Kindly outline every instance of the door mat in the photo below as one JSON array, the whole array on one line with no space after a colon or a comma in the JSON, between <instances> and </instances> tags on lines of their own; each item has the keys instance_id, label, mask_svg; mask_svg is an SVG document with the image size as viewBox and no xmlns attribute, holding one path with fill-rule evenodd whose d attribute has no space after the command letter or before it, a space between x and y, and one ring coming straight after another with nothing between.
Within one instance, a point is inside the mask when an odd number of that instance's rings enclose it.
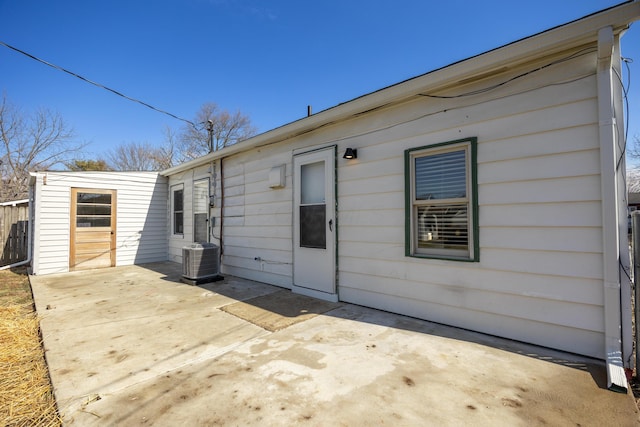
<instances>
[{"instance_id":1,"label":"door mat","mask_svg":"<svg viewBox=\"0 0 640 427\"><path fill-rule=\"evenodd\" d=\"M287 290L284 290L221 307L220 309L269 331L274 332L311 318L341 306L342 304L325 301L293 293Z\"/></svg>"}]
</instances>

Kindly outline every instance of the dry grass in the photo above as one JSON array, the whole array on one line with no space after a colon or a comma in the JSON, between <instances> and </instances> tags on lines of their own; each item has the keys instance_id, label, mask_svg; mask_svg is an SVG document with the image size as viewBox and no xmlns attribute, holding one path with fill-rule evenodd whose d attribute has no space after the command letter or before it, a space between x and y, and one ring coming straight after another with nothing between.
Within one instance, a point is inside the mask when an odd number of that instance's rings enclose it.
<instances>
[{"instance_id":1,"label":"dry grass","mask_svg":"<svg viewBox=\"0 0 640 427\"><path fill-rule=\"evenodd\" d=\"M9 426L61 426L61 421L58 415L50 383L48 370L44 357L39 330L39 323L34 310L28 278L23 270L11 271L0 271L0 425Z\"/></svg>"}]
</instances>

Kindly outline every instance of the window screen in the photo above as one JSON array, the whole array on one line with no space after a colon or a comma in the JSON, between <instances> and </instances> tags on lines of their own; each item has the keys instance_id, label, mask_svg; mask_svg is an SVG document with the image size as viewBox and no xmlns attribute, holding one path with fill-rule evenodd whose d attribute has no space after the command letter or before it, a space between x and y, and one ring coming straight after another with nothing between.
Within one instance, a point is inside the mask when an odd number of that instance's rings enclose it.
<instances>
[{"instance_id":1,"label":"window screen","mask_svg":"<svg viewBox=\"0 0 640 427\"><path fill-rule=\"evenodd\" d=\"M405 151L406 174L410 177L407 181L407 255L468 259L477 259L477 242L474 230L477 212L472 195L475 178L475 139L471 139Z\"/></svg>"}]
</instances>

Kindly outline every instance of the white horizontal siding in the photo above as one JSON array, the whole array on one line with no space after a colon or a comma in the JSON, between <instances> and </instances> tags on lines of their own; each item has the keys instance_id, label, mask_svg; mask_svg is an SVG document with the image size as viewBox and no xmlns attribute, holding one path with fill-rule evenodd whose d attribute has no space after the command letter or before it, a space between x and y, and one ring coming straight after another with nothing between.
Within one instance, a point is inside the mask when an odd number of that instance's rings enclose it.
<instances>
[{"instance_id":1,"label":"white horizontal siding","mask_svg":"<svg viewBox=\"0 0 640 427\"><path fill-rule=\"evenodd\" d=\"M363 227L370 226L387 226L404 227L404 211L400 209L378 209L374 210L370 209L364 210L357 210L355 209L348 211L342 209L342 204L339 203L340 208L339 217L339 224L341 227L350 228L357 226Z\"/></svg>"},{"instance_id":2,"label":"white horizontal siding","mask_svg":"<svg viewBox=\"0 0 640 427\"><path fill-rule=\"evenodd\" d=\"M594 58L592 53L530 74L486 93L452 99L416 98L408 102L368 113L279 143L224 158L224 245L223 272L290 288L292 279L292 156L305 149L337 144L339 156L347 147L358 148L358 159L347 162L338 157L337 183L338 217L338 293L342 300L596 357L604 357L600 172ZM405 189L404 150L469 137L478 138L478 189L480 261L475 263L405 257ZM267 187L270 168L285 164L287 185L282 190ZM502 75L459 89L449 89L453 93L482 88L510 77ZM510 76L520 75L523 70L509 70Z\"/></svg>"},{"instance_id":3,"label":"white horizontal siding","mask_svg":"<svg viewBox=\"0 0 640 427\"><path fill-rule=\"evenodd\" d=\"M538 251L515 249L503 249L483 248L482 253L483 260L482 264L492 269L517 272L534 273L572 277L581 277L591 279L602 279L602 257L600 253L587 253L552 251L548 250Z\"/></svg>"},{"instance_id":4,"label":"white horizontal siding","mask_svg":"<svg viewBox=\"0 0 640 427\"><path fill-rule=\"evenodd\" d=\"M497 336L507 337L526 342L539 344L580 354L591 354L594 348L602 347L602 333L579 328L567 327L555 324L532 321L518 316L509 317L492 313L488 311L476 311L448 306L418 299L413 297L400 297L387 291L383 293L377 293L366 290L362 291L346 288L341 291L340 298L346 301L358 301L358 304L420 318L427 318L432 321L478 331L488 331Z\"/></svg>"},{"instance_id":5,"label":"white horizontal siding","mask_svg":"<svg viewBox=\"0 0 640 427\"><path fill-rule=\"evenodd\" d=\"M478 184L505 183L505 177L509 177L509 182L517 182L549 179L551 176L555 179L569 177L593 176L599 174L599 150L584 150L552 155L488 162L479 162L478 179ZM514 176L514 170L519 172Z\"/></svg>"},{"instance_id":6,"label":"white horizontal siding","mask_svg":"<svg viewBox=\"0 0 640 427\"><path fill-rule=\"evenodd\" d=\"M272 238L281 238L290 240L292 237L292 231L291 224L287 224L282 226L274 226L264 227L256 226L252 227L250 226L238 227L233 224L226 224L230 221L225 220L225 237L239 237Z\"/></svg>"},{"instance_id":7,"label":"white horizontal siding","mask_svg":"<svg viewBox=\"0 0 640 427\"><path fill-rule=\"evenodd\" d=\"M166 207L168 195L167 182L166 178L158 177L156 182L149 182L145 185L139 185L125 191L118 191L117 253L117 265L137 264L167 260L168 255L167 234L167 225Z\"/></svg>"},{"instance_id":8,"label":"white horizontal siding","mask_svg":"<svg viewBox=\"0 0 640 427\"><path fill-rule=\"evenodd\" d=\"M404 227L389 227L381 225L374 225L370 226L349 226L351 227L342 226L340 230L340 241L354 241L372 244L384 243L400 245L404 248Z\"/></svg>"},{"instance_id":9,"label":"white horizontal siding","mask_svg":"<svg viewBox=\"0 0 640 427\"><path fill-rule=\"evenodd\" d=\"M381 245L380 251L366 257L348 256L341 260L340 270L346 274L362 275L363 291L368 287L367 283L375 276L382 284L389 283L389 290L401 285L397 284L405 280L417 283L425 283L458 286L470 283L474 285L471 289L545 299L594 305L601 305L603 300L602 291L596 287L600 280L571 276L544 275L537 271L532 273L484 268L477 268L475 264L462 264L453 271L448 261L431 260L428 269L428 277L425 277L425 269L423 260L414 259L402 265L389 260L396 256L397 247L390 245ZM367 245L360 243L343 243L340 248L350 253L362 252ZM355 282L352 286L359 287Z\"/></svg>"},{"instance_id":10,"label":"white horizontal siding","mask_svg":"<svg viewBox=\"0 0 640 427\"><path fill-rule=\"evenodd\" d=\"M504 226L537 227L543 226L552 227L601 227L600 201L587 201L581 202L530 203L491 205L481 206L480 226Z\"/></svg>"},{"instance_id":11,"label":"white horizontal siding","mask_svg":"<svg viewBox=\"0 0 640 427\"><path fill-rule=\"evenodd\" d=\"M70 206L71 188L100 189L116 189L116 265L126 265L167 260L166 217L166 178L160 176L156 173L140 172L47 172L41 174L38 180L38 197L36 201L37 217L36 224L37 244L34 253L34 274L46 274L69 271L70 231Z\"/></svg>"},{"instance_id":12,"label":"white horizontal siding","mask_svg":"<svg viewBox=\"0 0 640 427\"><path fill-rule=\"evenodd\" d=\"M245 278L256 281L270 284L288 289L292 288L291 282L287 277L280 274L273 274L269 272L261 271L241 266L237 266L231 258L228 262L225 259L225 263L222 269L222 273Z\"/></svg>"},{"instance_id":13,"label":"white horizontal siding","mask_svg":"<svg viewBox=\"0 0 640 427\"><path fill-rule=\"evenodd\" d=\"M529 320L578 328L602 333L603 327L598 315L600 309L597 305L578 303L569 304L555 299L526 296L511 291L507 292L499 292L494 289L488 290L473 288L457 284L448 277L440 283L422 278L415 280L404 278L386 278L380 281L378 276L372 272L367 279L366 283L362 283L364 290L379 293L387 293L389 287L394 289L393 294L398 297L413 298L420 294L420 299L445 306L490 313L512 317L518 317ZM345 267L350 268L348 263Z\"/></svg>"},{"instance_id":14,"label":"white horizontal siding","mask_svg":"<svg viewBox=\"0 0 640 427\"><path fill-rule=\"evenodd\" d=\"M292 278L292 205L290 155L288 149L261 149L257 159L255 153L242 154L223 160L225 193L224 208L225 213L223 234L224 248L224 272L246 278L284 287L291 288ZM286 180L284 189L271 189L268 185L268 176L271 168L285 164Z\"/></svg>"},{"instance_id":15,"label":"white horizontal siding","mask_svg":"<svg viewBox=\"0 0 640 427\"><path fill-rule=\"evenodd\" d=\"M528 181L503 182L479 185L479 198L484 205L502 205L522 203L535 203L596 201L600 200L599 175L572 177L550 178Z\"/></svg>"},{"instance_id":16,"label":"white horizontal siding","mask_svg":"<svg viewBox=\"0 0 640 427\"><path fill-rule=\"evenodd\" d=\"M340 142L339 153L347 146L359 148L357 162L339 163L338 178L339 216L339 296L344 300L481 331L603 358L601 202L594 77L587 77L570 83L530 90L517 96L515 87L504 97L498 91L488 94L494 100L470 104L464 99L437 102L440 112L433 112L429 99L398 107L390 115L403 116L404 108L422 109L423 116ZM478 183L480 263L466 263L405 257L404 150L471 136L478 137ZM535 83L542 84L559 77L550 72L535 77ZM573 73L569 68L562 67L562 76ZM581 60L578 68L586 66Z\"/></svg>"},{"instance_id":17,"label":"white horizontal siding","mask_svg":"<svg viewBox=\"0 0 640 427\"><path fill-rule=\"evenodd\" d=\"M483 227L481 243L483 248L536 250L541 251L580 252L601 254L602 248L602 240L601 229L597 227L566 227L562 228L554 227L505 227Z\"/></svg>"},{"instance_id":18,"label":"white horizontal siding","mask_svg":"<svg viewBox=\"0 0 640 427\"><path fill-rule=\"evenodd\" d=\"M359 195L355 194L350 197L345 197L339 196L339 203L340 211L365 210L371 209L375 210L380 209L385 209L392 206L403 210L405 197L403 192L369 193L367 189L366 191ZM368 187L364 182L363 185Z\"/></svg>"},{"instance_id":19,"label":"white horizontal siding","mask_svg":"<svg viewBox=\"0 0 640 427\"><path fill-rule=\"evenodd\" d=\"M598 132L597 125L591 122L581 126L572 126L568 128L558 127L545 122L540 124L541 129L537 133L518 136L510 136L504 139L495 138L489 141L480 141L483 148L478 154L478 162L483 163L495 161L536 157L552 155L556 154L558 144L562 144L564 150L570 152L594 149L599 149L598 141L593 138L594 133ZM541 144L537 142L548 133L549 141L554 141L557 143Z\"/></svg>"},{"instance_id":20,"label":"white horizontal siding","mask_svg":"<svg viewBox=\"0 0 640 427\"><path fill-rule=\"evenodd\" d=\"M193 221L194 217L193 202L193 190L194 182L204 179L209 179L210 187L210 196L214 197L215 202L214 206L209 208L209 217L214 218L215 224L209 238L209 242L219 245L220 227L220 175L219 162L213 165L209 164L169 177L168 192L164 213L169 225L166 230L169 242L169 260L180 263L182 262L182 249L193 244L194 238L194 234ZM184 204L183 221L184 233L181 235L177 234L173 234L172 228L173 218L170 201L172 189L183 188L183 199ZM215 194L211 192L215 190Z\"/></svg>"}]
</instances>

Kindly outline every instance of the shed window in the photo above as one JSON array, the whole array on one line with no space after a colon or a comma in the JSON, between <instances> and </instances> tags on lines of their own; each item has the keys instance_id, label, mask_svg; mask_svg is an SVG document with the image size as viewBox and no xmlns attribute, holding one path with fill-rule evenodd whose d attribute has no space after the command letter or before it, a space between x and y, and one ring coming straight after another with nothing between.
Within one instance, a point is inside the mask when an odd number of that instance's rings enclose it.
<instances>
[{"instance_id":1,"label":"shed window","mask_svg":"<svg viewBox=\"0 0 640 427\"><path fill-rule=\"evenodd\" d=\"M475 171L476 157L476 139L472 138L405 150L406 198L406 254L410 256L455 259L471 261L478 261L476 185Z\"/></svg>"},{"instance_id":2,"label":"shed window","mask_svg":"<svg viewBox=\"0 0 640 427\"><path fill-rule=\"evenodd\" d=\"M76 194L76 227L110 227L112 218L112 194L108 193L84 192L78 191Z\"/></svg>"},{"instance_id":3,"label":"shed window","mask_svg":"<svg viewBox=\"0 0 640 427\"><path fill-rule=\"evenodd\" d=\"M183 208L183 186L178 186L180 187L175 187L172 191L172 205L173 227L173 235L183 235L184 231L183 217L184 213Z\"/></svg>"}]
</instances>

